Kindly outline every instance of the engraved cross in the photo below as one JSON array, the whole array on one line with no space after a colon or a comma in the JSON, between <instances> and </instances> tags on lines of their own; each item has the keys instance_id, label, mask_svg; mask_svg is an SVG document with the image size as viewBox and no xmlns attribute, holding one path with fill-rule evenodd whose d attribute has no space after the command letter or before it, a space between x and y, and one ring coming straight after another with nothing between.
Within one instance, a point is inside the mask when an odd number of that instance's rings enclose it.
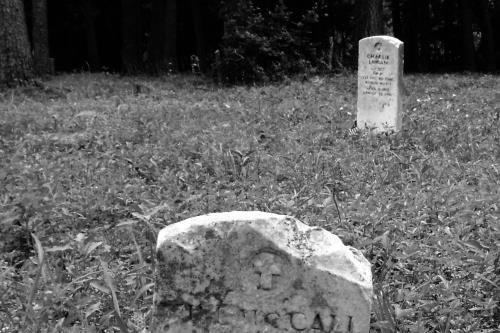
<instances>
[{"instance_id":1,"label":"engraved cross","mask_svg":"<svg viewBox=\"0 0 500 333\"><path fill-rule=\"evenodd\" d=\"M273 276L280 276L282 273L279 263L275 258L275 255L268 253L262 253L253 262L256 272L260 274L260 279L258 287L260 289L268 290L272 289Z\"/></svg>"}]
</instances>

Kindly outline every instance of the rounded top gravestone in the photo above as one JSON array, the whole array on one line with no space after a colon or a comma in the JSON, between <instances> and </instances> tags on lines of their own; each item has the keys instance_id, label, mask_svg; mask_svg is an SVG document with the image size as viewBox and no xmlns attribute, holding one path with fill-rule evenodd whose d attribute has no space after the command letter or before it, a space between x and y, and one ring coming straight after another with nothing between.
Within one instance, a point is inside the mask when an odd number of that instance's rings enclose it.
<instances>
[{"instance_id":1,"label":"rounded top gravestone","mask_svg":"<svg viewBox=\"0 0 500 333\"><path fill-rule=\"evenodd\" d=\"M261 212L230 212L204 215L167 226L159 234L157 246L158 267L155 273L154 320L151 332L184 333L229 333L233 332L250 333L266 332L270 333L287 332L369 332L372 286L370 264L358 250L343 245L339 238L323 229L310 227L291 217Z\"/></svg>"},{"instance_id":2,"label":"rounded top gravestone","mask_svg":"<svg viewBox=\"0 0 500 333\"><path fill-rule=\"evenodd\" d=\"M358 78L357 121L358 128L368 128L376 132L400 131L402 122L402 86L403 64L403 42L393 37L387 36L375 36L365 38L359 41Z\"/></svg>"}]
</instances>

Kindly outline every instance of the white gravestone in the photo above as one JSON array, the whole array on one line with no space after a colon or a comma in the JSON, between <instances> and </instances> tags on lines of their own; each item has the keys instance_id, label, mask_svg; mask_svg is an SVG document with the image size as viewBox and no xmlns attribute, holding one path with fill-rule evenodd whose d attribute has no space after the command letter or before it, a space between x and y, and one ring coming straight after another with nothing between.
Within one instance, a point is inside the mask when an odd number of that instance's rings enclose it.
<instances>
[{"instance_id":1,"label":"white gravestone","mask_svg":"<svg viewBox=\"0 0 500 333\"><path fill-rule=\"evenodd\" d=\"M310 227L291 217L261 212L230 212L204 215L188 219L165 227L159 234L157 246L157 268L155 273L154 316L151 332L174 333L277 333L293 332L312 333L369 333L372 287L370 264L358 250L343 245L339 238L323 229Z\"/></svg>"},{"instance_id":2,"label":"white gravestone","mask_svg":"<svg viewBox=\"0 0 500 333\"><path fill-rule=\"evenodd\" d=\"M394 131L399 131L401 128L402 116L402 91L403 59L403 42L395 38L388 36L374 36L359 40L358 79L357 120L357 127L362 129L367 128L372 129L375 133Z\"/></svg>"}]
</instances>

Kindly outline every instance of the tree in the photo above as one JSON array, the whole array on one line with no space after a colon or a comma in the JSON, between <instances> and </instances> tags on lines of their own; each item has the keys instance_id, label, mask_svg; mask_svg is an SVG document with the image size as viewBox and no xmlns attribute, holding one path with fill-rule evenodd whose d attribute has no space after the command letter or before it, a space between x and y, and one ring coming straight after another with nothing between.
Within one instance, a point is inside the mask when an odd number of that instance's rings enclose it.
<instances>
[{"instance_id":1,"label":"tree","mask_svg":"<svg viewBox=\"0 0 500 333\"><path fill-rule=\"evenodd\" d=\"M151 32L151 37L149 47L149 59L154 71L168 71L177 69L177 0L153 0L152 7Z\"/></svg>"},{"instance_id":2,"label":"tree","mask_svg":"<svg viewBox=\"0 0 500 333\"><path fill-rule=\"evenodd\" d=\"M357 54L359 45L358 41L366 37L384 34L383 15L383 0L356 0L354 9L356 25L355 24L354 39L354 43L355 54Z\"/></svg>"},{"instance_id":3,"label":"tree","mask_svg":"<svg viewBox=\"0 0 500 333\"><path fill-rule=\"evenodd\" d=\"M33 73L32 61L24 11L24 5L22 0L0 0L0 85L12 85L28 79L32 77Z\"/></svg>"},{"instance_id":4,"label":"tree","mask_svg":"<svg viewBox=\"0 0 500 333\"><path fill-rule=\"evenodd\" d=\"M121 30L122 38L122 45L121 49L122 67L125 72L130 73L136 72L138 69L141 57L141 27L140 4L140 0L121 0L122 12Z\"/></svg>"},{"instance_id":5,"label":"tree","mask_svg":"<svg viewBox=\"0 0 500 333\"><path fill-rule=\"evenodd\" d=\"M419 65L419 34L418 27L419 29L418 4L418 0L406 0L403 5L403 18L404 23L403 34L403 40L405 44L404 51L405 67L404 65L406 71L411 72L417 71L419 68L418 63Z\"/></svg>"},{"instance_id":6,"label":"tree","mask_svg":"<svg viewBox=\"0 0 500 333\"><path fill-rule=\"evenodd\" d=\"M172 66L175 70L177 67L177 0L165 0L165 24L164 28L165 30L164 53L167 60Z\"/></svg>"},{"instance_id":7,"label":"tree","mask_svg":"<svg viewBox=\"0 0 500 333\"><path fill-rule=\"evenodd\" d=\"M440 41L442 42L440 59L442 68L444 66L448 69L456 70L460 69L461 48L460 43L461 45L460 27L457 19L460 15L457 1L453 0L443 0L440 16L442 21L440 31Z\"/></svg>"},{"instance_id":8,"label":"tree","mask_svg":"<svg viewBox=\"0 0 500 333\"><path fill-rule=\"evenodd\" d=\"M203 2L199 0L190 0L191 14L192 14L193 26L195 38L196 54L200 60L200 64L202 71L206 71L206 62L207 58L205 42L205 36L203 24L203 17L201 11L201 7L203 4Z\"/></svg>"},{"instance_id":9,"label":"tree","mask_svg":"<svg viewBox=\"0 0 500 333\"><path fill-rule=\"evenodd\" d=\"M84 22L85 35L86 39L87 47L87 54L88 64L92 70L99 69L101 66L98 47L96 29L95 24L95 20L97 15L97 11L93 2L93 0L82 0L82 11Z\"/></svg>"},{"instance_id":10,"label":"tree","mask_svg":"<svg viewBox=\"0 0 500 333\"><path fill-rule=\"evenodd\" d=\"M470 0L461 0L460 5L462 33L462 57L463 65L464 69L472 71L476 69L475 53L473 35L473 30L472 26L473 22L473 15Z\"/></svg>"},{"instance_id":11,"label":"tree","mask_svg":"<svg viewBox=\"0 0 500 333\"><path fill-rule=\"evenodd\" d=\"M52 62L50 58L49 51L48 23L47 10L47 0L32 0L32 38L33 52L34 70L37 75L52 74L54 70Z\"/></svg>"},{"instance_id":12,"label":"tree","mask_svg":"<svg viewBox=\"0 0 500 333\"><path fill-rule=\"evenodd\" d=\"M417 14L418 20L418 30L419 36L418 41L419 49L417 65L420 72L427 72L429 68L430 54L431 23L430 16L431 18L430 4L430 0L420 0L418 3L418 10Z\"/></svg>"},{"instance_id":13,"label":"tree","mask_svg":"<svg viewBox=\"0 0 500 333\"><path fill-rule=\"evenodd\" d=\"M401 4L400 6L401 1L399 0L391 0L391 6L392 22L393 32L395 37L399 39L402 39L403 37L401 15Z\"/></svg>"},{"instance_id":14,"label":"tree","mask_svg":"<svg viewBox=\"0 0 500 333\"><path fill-rule=\"evenodd\" d=\"M493 70L495 67L495 44L494 31L492 25L489 7L489 0L480 0L479 2L481 19L479 23L482 33L481 47L483 52L485 55L485 69L489 70Z\"/></svg>"},{"instance_id":15,"label":"tree","mask_svg":"<svg viewBox=\"0 0 500 333\"><path fill-rule=\"evenodd\" d=\"M357 0L355 5L356 19L356 31L355 36L357 40L367 37L376 35L380 35L384 33L383 14L383 0Z\"/></svg>"}]
</instances>

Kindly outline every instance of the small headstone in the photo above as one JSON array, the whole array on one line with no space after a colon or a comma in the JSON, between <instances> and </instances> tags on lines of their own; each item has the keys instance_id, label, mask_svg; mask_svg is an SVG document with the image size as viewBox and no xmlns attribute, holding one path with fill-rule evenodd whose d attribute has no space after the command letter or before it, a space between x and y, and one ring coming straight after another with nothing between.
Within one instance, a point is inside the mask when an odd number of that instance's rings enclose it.
<instances>
[{"instance_id":1,"label":"small headstone","mask_svg":"<svg viewBox=\"0 0 500 333\"><path fill-rule=\"evenodd\" d=\"M403 64L403 42L395 38L388 36L374 36L359 40L358 79L357 120L357 126L362 129L367 128L371 129L375 132L381 132L398 131L401 129L402 115L402 86Z\"/></svg>"},{"instance_id":2,"label":"small headstone","mask_svg":"<svg viewBox=\"0 0 500 333\"><path fill-rule=\"evenodd\" d=\"M157 268L155 273L154 318L151 331L166 333L275 333L294 332L369 333L372 287L370 264L358 250L344 245L338 237L321 228L308 226L292 217L261 212L231 212L203 215L170 225L160 231L157 246Z\"/></svg>"}]
</instances>

